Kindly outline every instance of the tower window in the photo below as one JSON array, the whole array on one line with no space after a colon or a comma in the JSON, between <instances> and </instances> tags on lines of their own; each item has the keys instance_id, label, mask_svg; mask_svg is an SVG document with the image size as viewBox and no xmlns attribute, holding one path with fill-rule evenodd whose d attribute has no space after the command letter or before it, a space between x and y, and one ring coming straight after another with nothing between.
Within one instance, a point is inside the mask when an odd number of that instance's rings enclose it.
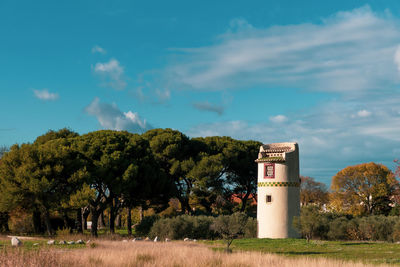
<instances>
[{"instance_id":1,"label":"tower window","mask_svg":"<svg viewBox=\"0 0 400 267\"><path fill-rule=\"evenodd\" d=\"M275 164L273 163L265 163L264 166L264 178L268 178L272 179L275 178Z\"/></svg>"},{"instance_id":2,"label":"tower window","mask_svg":"<svg viewBox=\"0 0 400 267\"><path fill-rule=\"evenodd\" d=\"M268 203L272 202L272 196L271 195L267 195L266 198L266 202Z\"/></svg>"}]
</instances>

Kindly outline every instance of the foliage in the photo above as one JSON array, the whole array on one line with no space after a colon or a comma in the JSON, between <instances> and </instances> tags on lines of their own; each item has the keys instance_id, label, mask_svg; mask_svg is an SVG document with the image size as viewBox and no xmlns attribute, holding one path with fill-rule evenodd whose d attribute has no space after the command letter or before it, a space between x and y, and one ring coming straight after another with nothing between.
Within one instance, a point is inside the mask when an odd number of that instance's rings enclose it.
<instances>
[{"instance_id":1,"label":"foliage","mask_svg":"<svg viewBox=\"0 0 400 267\"><path fill-rule=\"evenodd\" d=\"M331 196L332 208L337 211L341 212L342 211L353 215L366 214L388 214L390 210L389 206L390 202L390 198L398 187L398 183L393 174L386 166L372 162L346 167L335 175L332 180L331 189L333 192Z\"/></svg>"},{"instance_id":2,"label":"foliage","mask_svg":"<svg viewBox=\"0 0 400 267\"><path fill-rule=\"evenodd\" d=\"M214 239L217 235L214 231L210 230L210 225L214 222L214 218L210 216L196 216L182 215L177 217L169 218L163 218L156 221L152 227L149 235L153 238L157 236L162 239L168 238L177 240L178 239L190 238L193 239Z\"/></svg>"},{"instance_id":3,"label":"foliage","mask_svg":"<svg viewBox=\"0 0 400 267\"><path fill-rule=\"evenodd\" d=\"M324 238L327 231L327 224L328 220L324 215L320 213L318 207L309 205L311 206L306 206L301 208L301 212L299 217L294 217L293 222L293 226L308 240L315 238Z\"/></svg>"},{"instance_id":4,"label":"foliage","mask_svg":"<svg viewBox=\"0 0 400 267\"><path fill-rule=\"evenodd\" d=\"M233 240L244 235L244 230L246 226L247 220L247 216L243 213L238 212L231 215L222 215L216 218L214 222L210 228L220 234L225 241L226 245L226 252L230 252L230 245L232 244Z\"/></svg>"},{"instance_id":5,"label":"foliage","mask_svg":"<svg viewBox=\"0 0 400 267\"><path fill-rule=\"evenodd\" d=\"M151 216L147 216L143 217L142 221L135 226L135 232L137 236L148 236L152 227L156 221L160 219L161 218L157 215L153 215Z\"/></svg>"},{"instance_id":6,"label":"foliage","mask_svg":"<svg viewBox=\"0 0 400 267\"><path fill-rule=\"evenodd\" d=\"M53 231L50 222L50 210L55 208L73 192L77 189L82 182L87 178L87 173L85 167L85 160L81 157L80 153L71 148L70 143L67 139L55 139L39 145L33 144L14 145L8 153L4 155L0 169L0 211L10 211L17 207L23 207L26 209L39 211L42 215L44 219L48 234L52 234Z\"/></svg>"},{"instance_id":7,"label":"foliage","mask_svg":"<svg viewBox=\"0 0 400 267\"><path fill-rule=\"evenodd\" d=\"M327 203L328 201L328 193L325 184L315 181L314 178L301 176L300 197L300 202L302 206L312 204L320 206Z\"/></svg>"}]
</instances>

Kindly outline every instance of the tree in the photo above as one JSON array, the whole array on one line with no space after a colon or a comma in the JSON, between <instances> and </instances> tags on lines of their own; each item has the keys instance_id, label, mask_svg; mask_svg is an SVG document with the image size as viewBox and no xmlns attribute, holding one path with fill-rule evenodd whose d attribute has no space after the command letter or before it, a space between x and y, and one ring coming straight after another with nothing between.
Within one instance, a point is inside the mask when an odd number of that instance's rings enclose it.
<instances>
[{"instance_id":1,"label":"tree","mask_svg":"<svg viewBox=\"0 0 400 267\"><path fill-rule=\"evenodd\" d=\"M155 162L152 156L148 141L139 135L122 131L100 130L102 131L91 132L76 139L75 145L77 150L84 154L90 163L88 170L90 174L90 180L89 184L96 193L94 198L89 199L89 205L92 218L92 225L91 232L93 236L97 236L97 224L99 216L108 206L110 217L110 232L114 234L115 223L115 219L119 211L123 206L125 202L131 206L139 197L146 198L143 194L151 192L151 190L163 184L165 181L161 179L157 180L159 167L154 165Z\"/></svg>"},{"instance_id":2,"label":"tree","mask_svg":"<svg viewBox=\"0 0 400 267\"><path fill-rule=\"evenodd\" d=\"M376 214L387 213L390 208L389 206L391 197L398 186L398 182L391 171L384 165L371 162L347 167L342 170L335 175L332 180L331 189L332 190L331 201L334 209L355 215L360 214Z\"/></svg>"},{"instance_id":3,"label":"tree","mask_svg":"<svg viewBox=\"0 0 400 267\"><path fill-rule=\"evenodd\" d=\"M321 207L323 205L327 203L328 201L329 196L325 184L315 181L313 177L308 177L300 176L301 181L300 192L300 202L302 206L307 206L305 205L313 204Z\"/></svg>"},{"instance_id":4,"label":"tree","mask_svg":"<svg viewBox=\"0 0 400 267\"><path fill-rule=\"evenodd\" d=\"M9 221L9 216L8 212L0 212L0 232L8 232L9 230L8 219ZM0 166L1 164L1 159L4 154L9 151L9 147L5 146L0 146Z\"/></svg>"},{"instance_id":5,"label":"tree","mask_svg":"<svg viewBox=\"0 0 400 267\"><path fill-rule=\"evenodd\" d=\"M229 137L225 137L213 136L215 137L197 138L191 140L195 151L198 156L195 159L194 164L188 175L194 183L192 188L193 194L192 200L203 206L209 215L212 211L212 208L216 206L221 202L221 198L228 199L231 197L232 193L231 188L227 180L227 173L231 160L237 156L237 150L236 141Z\"/></svg>"},{"instance_id":6,"label":"tree","mask_svg":"<svg viewBox=\"0 0 400 267\"><path fill-rule=\"evenodd\" d=\"M306 206L301 208L300 216L298 218L297 216L293 218L293 227L301 233L307 240L307 243L311 239L318 235L322 232L326 232L326 229L328 221L326 219L323 215L319 213L319 208L316 206Z\"/></svg>"},{"instance_id":7,"label":"tree","mask_svg":"<svg viewBox=\"0 0 400 267\"><path fill-rule=\"evenodd\" d=\"M50 130L46 133L45 134L40 136L35 139L34 144L40 145L52 140L59 139L73 138L79 136L79 134L67 128L64 128L57 131L51 130Z\"/></svg>"},{"instance_id":8,"label":"tree","mask_svg":"<svg viewBox=\"0 0 400 267\"><path fill-rule=\"evenodd\" d=\"M234 141L235 146L233 150L233 155L229 156L229 160L227 174L227 181L232 188L232 193L241 199L241 204L240 211L243 212L245 211L248 204L248 200L253 196L255 196L257 189L257 171L258 173L257 165L253 162L257 157L259 149L262 143L255 141Z\"/></svg>"},{"instance_id":9,"label":"tree","mask_svg":"<svg viewBox=\"0 0 400 267\"><path fill-rule=\"evenodd\" d=\"M87 177L87 173L85 169L85 162L79 153L72 149L67 139L56 139L39 145L33 144L14 145L8 153L4 155L0 169L0 211L9 211L17 207L21 207L33 211L34 216L35 229L38 229L37 225L38 213L43 217L47 232L50 235L54 233L50 221L50 211L59 207L62 201L69 196L69 194L76 190L80 183Z\"/></svg>"},{"instance_id":10,"label":"tree","mask_svg":"<svg viewBox=\"0 0 400 267\"><path fill-rule=\"evenodd\" d=\"M225 241L227 246L226 248L226 252L231 252L230 247L234 239L244 235L244 231L248 219L245 213L237 212L231 215L221 215L217 217L211 227L213 230L220 234Z\"/></svg>"},{"instance_id":11,"label":"tree","mask_svg":"<svg viewBox=\"0 0 400 267\"><path fill-rule=\"evenodd\" d=\"M191 145L192 144L189 138L185 135L178 131L170 129L154 129L146 132L142 136L149 141L151 149L155 159L163 170L165 174L170 181L174 181L176 196L180 202L183 212L191 213L192 211L189 201L192 192L193 180L188 175L189 171L194 167L194 158L195 154Z\"/></svg>"}]
</instances>

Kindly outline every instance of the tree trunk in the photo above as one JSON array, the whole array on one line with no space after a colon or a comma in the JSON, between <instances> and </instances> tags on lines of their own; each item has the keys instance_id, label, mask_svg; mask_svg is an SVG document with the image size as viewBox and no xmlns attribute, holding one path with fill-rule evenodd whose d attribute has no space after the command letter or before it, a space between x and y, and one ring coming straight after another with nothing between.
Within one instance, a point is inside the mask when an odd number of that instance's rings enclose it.
<instances>
[{"instance_id":1,"label":"tree trunk","mask_svg":"<svg viewBox=\"0 0 400 267\"><path fill-rule=\"evenodd\" d=\"M84 208L83 209L82 215L83 219L83 230L87 230L87 220L88 216L90 213L90 209L87 207L86 207Z\"/></svg>"},{"instance_id":2,"label":"tree trunk","mask_svg":"<svg viewBox=\"0 0 400 267\"><path fill-rule=\"evenodd\" d=\"M9 228L8 224L9 216L8 212L0 212L0 232L9 232Z\"/></svg>"},{"instance_id":3,"label":"tree trunk","mask_svg":"<svg viewBox=\"0 0 400 267\"><path fill-rule=\"evenodd\" d=\"M104 228L105 226L104 213L103 211L99 214L98 221L99 219L98 225L99 227Z\"/></svg>"},{"instance_id":4,"label":"tree trunk","mask_svg":"<svg viewBox=\"0 0 400 267\"><path fill-rule=\"evenodd\" d=\"M240 211L243 212L245 211L247 205L247 201L250 195L250 192L247 192L243 198L241 200L241 206Z\"/></svg>"},{"instance_id":5,"label":"tree trunk","mask_svg":"<svg viewBox=\"0 0 400 267\"><path fill-rule=\"evenodd\" d=\"M116 219L116 225L117 229L121 229L121 214L117 214Z\"/></svg>"},{"instance_id":6,"label":"tree trunk","mask_svg":"<svg viewBox=\"0 0 400 267\"><path fill-rule=\"evenodd\" d=\"M110 209L109 222L110 233L113 234L115 234L115 209L114 204L112 204Z\"/></svg>"},{"instance_id":7,"label":"tree trunk","mask_svg":"<svg viewBox=\"0 0 400 267\"><path fill-rule=\"evenodd\" d=\"M131 209L129 206L127 209L127 225L128 235L131 236L132 234L132 226L131 213Z\"/></svg>"},{"instance_id":8,"label":"tree trunk","mask_svg":"<svg viewBox=\"0 0 400 267\"><path fill-rule=\"evenodd\" d=\"M98 237L98 231L97 233L98 223L100 212L95 209L96 208L91 208L91 210L90 212L92 217L91 234L94 237Z\"/></svg>"},{"instance_id":9,"label":"tree trunk","mask_svg":"<svg viewBox=\"0 0 400 267\"><path fill-rule=\"evenodd\" d=\"M76 225L77 233L83 233L82 220L82 212L81 208L78 208L76 214L76 223L75 221Z\"/></svg>"},{"instance_id":10,"label":"tree trunk","mask_svg":"<svg viewBox=\"0 0 400 267\"><path fill-rule=\"evenodd\" d=\"M49 236L53 235L53 232L50 220L50 216L49 212L47 208L43 208L43 216L46 228L47 233Z\"/></svg>"},{"instance_id":11,"label":"tree trunk","mask_svg":"<svg viewBox=\"0 0 400 267\"><path fill-rule=\"evenodd\" d=\"M36 211L33 211L33 215L32 217L34 230L35 234L39 234L42 233L41 220L41 214L38 210L34 210Z\"/></svg>"},{"instance_id":12,"label":"tree trunk","mask_svg":"<svg viewBox=\"0 0 400 267\"><path fill-rule=\"evenodd\" d=\"M139 217L140 223L142 221L143 217L143 209L141 205L139 208Z\"/></svg>"}]
</instances>

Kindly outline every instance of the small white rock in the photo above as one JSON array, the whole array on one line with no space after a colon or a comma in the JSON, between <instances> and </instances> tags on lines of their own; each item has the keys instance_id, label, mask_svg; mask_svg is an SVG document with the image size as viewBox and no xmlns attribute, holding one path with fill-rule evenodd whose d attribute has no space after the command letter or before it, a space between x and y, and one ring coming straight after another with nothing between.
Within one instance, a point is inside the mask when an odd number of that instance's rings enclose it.
<instances>
[{"instance_id":1,"label":"small white rock","mask_svg":"<svg viewBox=\"0 0 400 267\"><path fill-rule=\"evenodd\" d=\"M165 242L170 242L170 239L169 238L165 238Z\"/></svg>"},{"instance_id":2,"label":"small white rock","mask_svg":"<svg viewBox=\"0 0 400 267\"><path fill-rule=\"evenodd\" d=\"M60 240L58 244L63 245L67 244L66 243L66 241L62 240L61 242Z\"/></svg>"},{"instance_id":3,"label":"small white rock","mask_svg":"<svg viewBox=\"0 0 400 267\"><path fill-rule=\"evenodd\" d=\"M54 245L55 244L55 240L50 240L46 242L48 243L46 244L50 245Z\"/></svg>"},{"instance_id":4,"label":"small white rock","mask_svg":"<svg viewBox=\"0 0 400 267\"><path fill-rule=\"evenodd\" d=\"M81 240L76 241L77 244L85 244L85 242L84 241L80 239Z\"/></svg>"},{"instance_id":5,"label":"small white rock","mask_svg":"<svg viewBox=\"0 0 400 267\"><path fill-rule=\"evenodd\" d=\"M14 246L22 246L22 242L16 237L12 237L11 241L11 245Z\"/></svg>"},{"instance_id":6,"label":"small white rock","mask_svg":"<svg viewBox=\"0 0 400 267\"><path fill-rule=\"evenodd\" d=\"M154 240L154 242L158 242L159 240L157 235Z\"/></svg>"},{"instance_id":7,"label":"small white rock","mask_svg":"<svg viewBox=\"0 0 400 267\"><path fill-rule=\"evenodd\" d=\"M38 243L34 243L33 246L38 246L40 244Z\"/></svg>"},{"instance_id":8,"label":"small white rock","mask_svg":"<svg viewBox=\"0 0 400 267\"><path fill-rule=\"evenodd\" d=\"M195 239L193 239L193 242L197 242L197 240Z\"/></svg>"},{"instance_id":9,"label":"small white rock","mask_svg":"<svg viewBox=\"0 0 400 267\"><path fill-rule=\"evenodd\" d=\"M122 242L128 242L128 240L124 240L126 239L122 240Z\"/></svg>"},{"instance_id":10,"label":"small white rock","mask_svg":"<svg viewBox=\"0 0 400 267\"><path fill-rule=\"evenodd\" d=\"M148 236L147 238L146 236L145 241L151 241L151 240Z\"/></svg>"},{"instance_id":11,"label":"small white rock","mask_svg":"<svg viewBox=\"0 0 400 267\"><path fill-rule=\"evenodd\" d=\"M184 240L185 242L190 241L192 240L188 238L184 238Z\"/></svg>"},{"instance_id":12,"label":"small white rock","mask_svg":"<svg viewBox=\"0 0 400 267\"><path fill-rule=\"evenodd\" d=\"M66 243L69 245L72 245L76 243L74 241L70 241Z\"/></svg>"}]
</instances>

